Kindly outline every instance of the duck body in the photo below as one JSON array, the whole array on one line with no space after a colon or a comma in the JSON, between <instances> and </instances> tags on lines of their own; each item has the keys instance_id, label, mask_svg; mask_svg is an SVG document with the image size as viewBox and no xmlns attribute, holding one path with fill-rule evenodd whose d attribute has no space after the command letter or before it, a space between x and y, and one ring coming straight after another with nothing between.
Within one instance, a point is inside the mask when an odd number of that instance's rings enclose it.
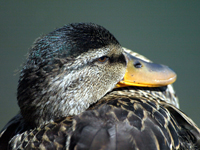
<instances>
[{"instance_id":1,"label":"duck body","mask_svg":"<svg viewBox=\"0 0 200 150\"><path fill-rule=\"evenodd\" d=\"M109 93L94 105L93 105L86 111L77 116L65 118L38 128L33 130L26 131L20 135L13 138L10 144L13 149L69 149L86 150L106 149L104 150L125 149L129 150L136 149L143 150L147 149L151 150L189 149L200 149L200 143L199 139L200 137L199 130L193 122L174 105L164 102L161 97L151 95L151 97L136 92L139 92L138 87L129 87L121 89L117 89ZM163 91L154 91L158 89L153 88L152 92L165 92Z\"/></svg>"},{"instance_id":2,"label":"duck body","mask_svg":"<svg viewBox=\"0 0 200 150\"><path fill-rule=\"evenodd\" d=\"M20 112L12 119L7 124L0 133L0 148L3 149L96 149L158 149L199 149L200 145L200 133L198 127L183 113L179 109L178 100L171 85L176 79L176 75L171 69L166 66L153 63L144 57L123 48L112 34L107 30L101 26L91 23L78 23L67 25L37 39L31 48L24 66L21 71L18 85L17 98Z\"/></svg>"}]
</instances>

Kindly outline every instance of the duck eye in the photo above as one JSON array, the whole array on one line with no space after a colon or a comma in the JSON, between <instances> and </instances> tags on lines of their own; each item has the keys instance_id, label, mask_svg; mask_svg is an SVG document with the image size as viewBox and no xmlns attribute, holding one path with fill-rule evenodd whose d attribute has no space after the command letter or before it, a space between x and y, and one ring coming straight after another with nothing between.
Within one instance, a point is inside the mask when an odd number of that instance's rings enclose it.
<instances>
[{"instance_id":1,"label":"duck eye","mask_svg":"<svg viewBox=\"0 0 200 150\"><path fill-rule=\"evenodd\" d=\"M107 56L103 56L99 58L98 61L98 62L103 63L107 62L109 58Z\"/></svg>"}]
</instances>

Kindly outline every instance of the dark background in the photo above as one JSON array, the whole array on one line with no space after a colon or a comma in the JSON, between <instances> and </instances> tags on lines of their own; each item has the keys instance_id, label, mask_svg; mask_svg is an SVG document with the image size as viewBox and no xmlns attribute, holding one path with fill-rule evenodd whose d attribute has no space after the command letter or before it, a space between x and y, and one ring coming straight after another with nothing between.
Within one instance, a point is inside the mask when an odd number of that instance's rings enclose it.
<instances>
[{"instance_id":1,"label":"dark background","mask_svg":"<svg viewBox=\"0 0 200 150\"><path fill-rule=\"evenodd\" d=\"M170 66L177 73L178 78L174 85L176 91L179 97L181 109L189 116L200 126L200 121L199 117L200 111L200 103L199 99L200 93L199 89L200 85L200 1L142 1L92 1L82 1L78 0L76 1L18 1L0 1L0 8L0 82L0 130L19 110L17 104L16 95L17 83L19 74L20 66L24 61L26 53L33 42L38 36L52 31L56 28L72 22L93 22L101 25L108 29L118 39L122 46L129 48L144 55L155 62L164 64Z\"/></svg>"}]
</instances>

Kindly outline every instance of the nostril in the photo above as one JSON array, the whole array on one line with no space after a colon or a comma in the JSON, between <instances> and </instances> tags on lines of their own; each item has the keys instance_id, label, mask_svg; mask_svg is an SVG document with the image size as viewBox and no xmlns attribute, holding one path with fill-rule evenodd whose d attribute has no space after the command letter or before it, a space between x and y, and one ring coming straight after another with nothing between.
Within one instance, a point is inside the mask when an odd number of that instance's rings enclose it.
<instances>
[{"instance_id":1,"label":"nostril","mask_svg":"<svg viewBox=\"0 0 200 150\"><path fill-rule=\"evenodd\" d=\"M134 62L135 69L136 68L141 68L142 66L142 64L138 61Z\"/></svg>"}]
</instances>

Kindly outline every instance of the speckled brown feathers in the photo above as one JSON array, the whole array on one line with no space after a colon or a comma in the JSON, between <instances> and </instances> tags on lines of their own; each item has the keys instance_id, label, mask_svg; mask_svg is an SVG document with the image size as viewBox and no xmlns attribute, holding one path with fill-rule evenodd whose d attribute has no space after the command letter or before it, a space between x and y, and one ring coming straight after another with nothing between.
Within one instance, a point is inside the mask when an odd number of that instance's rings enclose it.
<instances>
[{"instance_id":1,"label":"speckled brown feathers","mask_svg":"<svg viewBox=\"0 0 200 150\"><path fill-rule=\"evenodd\" d=\"M200 145L200 135L199 130L191 120L184 114L174 106L163 101L157 101L153 95L151 100L147 98L134 96L126 92L133 90L131 88L119 89L108 94L89 110L84 112L79 115L72 118L66 118L64 119L33 130L24 132L24 133L13 138L10 144L12 148L25 149L35 148L54 149L66 149L89 150L106 149L110 150L119 149L155 150L186 149L199 149Z\"/></svg>"}]
</instances>

